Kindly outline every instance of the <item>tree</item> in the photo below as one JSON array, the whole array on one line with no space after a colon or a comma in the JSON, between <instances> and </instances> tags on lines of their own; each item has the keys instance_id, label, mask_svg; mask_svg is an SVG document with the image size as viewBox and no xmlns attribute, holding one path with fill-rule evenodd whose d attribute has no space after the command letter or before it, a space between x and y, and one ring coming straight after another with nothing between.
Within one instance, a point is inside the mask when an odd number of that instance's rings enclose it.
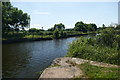
<instances>
[{"instance_id":1,"label":"tree","mask_svg":"<svg viewBox=\"0 0 120 80\"><path fill-rule=\"evenodd\" d=\"M78 21L75 25L74 30L77 31L87 32L87 25L85 24L81 21L79 23Z\"/></svg>"},{"instance_id":2,"label":"tree","mask_svg":"<svg viewBox=\"0 0 120 80\"><path fill-rule=\"evenodd\" d=\"M97 29L97 28L96 24L90 23L92 24L86 24L81 21L79 23L78 21L75 25L74 30L77 31L85 32L90 31L96 31Z\"/></svg>"},{"instance_id":3,"label":"tree","mask_svg":"<svg viewBox=\"0 0 120 80\"><path fill-rule=\"evenodd\" d=\"M97 28L96 24L87 24L88 31L96 31L97 29Z\"/></svg>"},{"instance_id":4,"label":"tree","mask_svg":"<svg viewBox=\"0 0 120 80\"><path fill-rule=\"evenodd\" d=\"M95 24L91 24L95 32L97 29L97 25Z\"/></svg>"},{"instance_id":5,"label":"tree","mask_svg":"<svg viewBox=\"0 0 120 80\"><path fill-rule=\"evenodd\" d=\"M62 29L59 34L60 37L63 38L67 37L67 33L65 31L64 33Z\"/></svg>"},{"instance_id":6,"label":"tree","mask_svg":"<svg viewBox=\"0 0 120 80\"><path fill-rule=\"evenodd\" d=\"M20 29L25 30L23 29L29 27L30 21L30 17L27 13L23 13L23 11L18 9L18 8L12 6L10 2L2 2L2 21L3 35L5 31L6 32L9 32L6 30L8 27L14 29L15 32L17 30L18 32L18 28L20 31Z\"/></svg>"},{"instance_id":7,"label":"tree","mask_svg":"<svg viewBox=\"0 0 120 80\"><path fill-rule=\"evenodd\" d=\"M43 26L42 29L43 31Z\"/></svg>"},{"instance_id":8,"label":"tree","mask_svg":"<svg viewBox=\"0 0 120 80\"><path fill-rule=\"evenodd\" d=\"M117 25L116 28L118 30L120 30L120 25Z\"/></svg>"},{"instance_id":9,"label":"tree","mask_svg":"<svg viewBox=\"0 0 120 80\"><path fill-rule=\"evenodd\" d=\"M70 29L65 29L65 31L74 31L74 29L72 28L68 28Z\"/></svg>"},{"instance_id":10,"label":"tree","mask_svg":"<svg viewBox=\"0 0 120 80\"><path fill-rule=\"evenodd\" d=\"M48 31L54 31L54 27L50 28L49 27Z\"/></svg>"},{"instance_id":11,"label":"tree","mask_svg":"<svg viewBox=\"0 0 120 80\"><path fill-rule=\"evenodd\" d=\"M10 16L11 12L12 4L11 6L10 2L2 2L2 29L3 35L6 31L6 33L10 32L8 31L8 27L10 29L11 28L9 24L10 24L12 20ZM8 14L9 14L9 15L8 16Z\"/></svg>"},{"instance_id":12,"label":"tree","mask_svg":"<svg viewBox=\"0 0 120 80\"><path fill-rule=\"evenodd\" d=\"M29 31L32 35L32 39L37 31L37 29L35 28L31 28L30 30L29 28Z\"/></svg>"},{"instance_id":13,"label":"tree","mask_svg":"<svg viewBox=\"0 0 120 80\"><path fill-rule=\"evenodd\" d=\"M102 27L99 29L103 29L101 30L105 29L106 29L106 28L105 24L102 24Z\"/></svg>"},{"instance_id":14,"label":"tree","mask_svg":"<svg viewBox=\"0 0 120 80\"><path fill-rule=\"evenodd\" d=\"M64 34L63 30L61 30L60 33L60 37L63 38L65 37Z\"/></svg>"},{"instance_id":15,"label":"tree","mask_svg":"<svg viewBox=\"0 0 120 80\"><path fill-rule=\"evenodd\" d=\"M60 30L64 30L65 28L64 24L60 23L61 24L55 24L54 27L54 31L56 29Z\"/></svg>"},{"instance_id":16,"label":"tree","mask_svg":"<svg viewBox=\"0 0 120 80\"><path fill-rule=\"evenodd\" d=\"M102 24L102 27L105 27L105 24Z\"/></svg>"},{"instance_id":17,"label":"tree","mask_svg":"<svg viewBox=\"0 0 120 80\"><path fill-rule=\"evenodd\" d=\"M107 28L107 29L102 30L101 35L98 36L97 40L98 44L102 45L107 46L113 47L113 44L115 40L115 34L116 36L115 31L115 30L111 28Z\"/></svg>"},{"instance_id":18,"label":"tree","mask_svg":"<svg viewBox=\"0 0 120 80\"><path fill-rule=\"evenodd\" d=\"M54 38L58 39L59 37L59 30L57 29L55 30L54 30L53 34Z\"/></svg>"}]
</instances>

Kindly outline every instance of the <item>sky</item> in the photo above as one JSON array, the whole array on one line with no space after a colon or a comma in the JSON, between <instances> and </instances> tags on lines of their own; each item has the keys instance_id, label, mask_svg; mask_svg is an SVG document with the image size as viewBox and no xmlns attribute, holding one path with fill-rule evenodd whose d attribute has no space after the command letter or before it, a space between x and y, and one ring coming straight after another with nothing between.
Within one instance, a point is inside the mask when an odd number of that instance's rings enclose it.
<instances>
[{"instance_id":1,"label":"sky","mask_svg":"<svg viewBox=\"0 0 120 80\"><path fill-rule=\"evenodd\" d=\"M66 28L74 28L75 23L78 21L83 21L85 23L94 23L99 27L103 25L101 24L105 24L107 26L111 24L119 22L118 21L118 2L12 2L12 5L15 7L17 7L30 15L31 19L30 27L33 28L37 28L41 29L42 26L46 31L49 28L53 27L55 23L56 24L62 23L64 24Z\"/></svg>"}]
</instances>

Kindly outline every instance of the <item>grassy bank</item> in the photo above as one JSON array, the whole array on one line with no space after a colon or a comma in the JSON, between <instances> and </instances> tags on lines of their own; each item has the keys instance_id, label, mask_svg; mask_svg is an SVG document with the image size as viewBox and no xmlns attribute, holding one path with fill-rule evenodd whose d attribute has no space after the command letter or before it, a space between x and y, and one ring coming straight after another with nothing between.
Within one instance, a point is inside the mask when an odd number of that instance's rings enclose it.
<instances>
[{"instance_id":1,"label":"grassy bank","mask_svg":"<svg viewBox=\"0 0 120 80\"><path fill-rule=\"evenodd\" d=\"M111 68L104 67L96 66L92 65L88 63L84 63L84 64L79 65L80 69L82 69L86 77L87 76L89 78L91 79L89 80L93 80L97 79L95 80L99 79L108 80L113 79L117 80L120 79L119 74L120 69L118 68L113 68L115 67Z\"/></svg>"},{"instance_id":2,"label":"grassy bank","mask_svg":"<svg viewBox=\"0 0 120 80\"><path fill-rule=\"evenodd\" d=\"M48 40L58 39L71 37L80 36L89 35L94 34L94 35L97 33L93 32L95 33L91 32L87 33L75 32L77 33L73 32L67 31L69 32L65 32L68 34L64 37L62 37L60 36L56 38L56 36L55 38L53 34L48 34L52 32L48 32L45 34L44 32L44 35L40 35L36 34L32 35L32 34L25 35L21 37L21 32L20 34L18 33L17 35L17 33L13 35L14 34L9 34L9 37L2 38L2 42L5 43L11 43L18 42L31 41L35 41ZM18 35L20 36L15 36ZM13 36L13 37L12 38L12 36Z\"/></svg>"},{"instance_id":3,"label":"grassy bank","mask_svg":"<svg viewBox=\"0 0 120 80\"><path fill-rule=\"evenodd\" d=\"M95 61L104 62L112 64L116 64L118 65L120 61L119 57L120 51L120 35L116 34L116 31L111 29L109 30L104 30L101 34L101 35L96 36L98 37L90 38L86 38L82 37L72 42L69 46L69 47L68 51L67 56L74 57L76 57L86 59Z\"/></svg>"}]
</instances>

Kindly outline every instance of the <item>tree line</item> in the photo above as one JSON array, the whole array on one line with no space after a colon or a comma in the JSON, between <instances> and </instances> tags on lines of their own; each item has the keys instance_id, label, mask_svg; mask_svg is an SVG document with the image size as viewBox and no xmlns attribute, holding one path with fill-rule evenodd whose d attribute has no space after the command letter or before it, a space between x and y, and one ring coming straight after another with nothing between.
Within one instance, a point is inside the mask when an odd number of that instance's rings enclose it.
<instances>
[{"instance_id":1,"label":"tree line","mask_svg":"<svg viewBox=\"0 0 120 80\"><path fill-rule=\"evenodd\" d=\"M92 23L88 24L85 23L81 21L79 21L75 23L75 27L71 29L66 29L68 31L74 31L72 30L77 31L85 32L90 31L96 31L97 29L97 25ZM54 31L56 29L61 30L65 30L65 26L65 25L61 23L59 24L55 24L54 27L48 29L48 31Z\"/></svg>"},{"instance_id":2,"label":"tree line","mask_svg":"<svg viewBox=\"0 0 120 80\"><path fill-rule=\"evenodd\" d=\"M30 28L30 15L29 15L16 7L13 7L10 2L2 2L2 30L3 38L9 38L14 37L19 38L19 37L21 38L26 36L27 35L43 35L41 36L48 35L53 35L54 38L62 38L67 37L67 35L73 34L77 34L90 32L94 32L102 30L107 28L109 27L106 27L103 23L103 26L98 28L97 29L97 25L93 23L87 24L81 21L76 22L74 26L74 28L68 29L66 27L63 23L56 24L52 27L47 30L44 30L42 26L42 29ZM116 25L118 26L114 29L120 30L120 25ZM27 31L26 28L29 28Z\"/></svg>"}]
</instances>

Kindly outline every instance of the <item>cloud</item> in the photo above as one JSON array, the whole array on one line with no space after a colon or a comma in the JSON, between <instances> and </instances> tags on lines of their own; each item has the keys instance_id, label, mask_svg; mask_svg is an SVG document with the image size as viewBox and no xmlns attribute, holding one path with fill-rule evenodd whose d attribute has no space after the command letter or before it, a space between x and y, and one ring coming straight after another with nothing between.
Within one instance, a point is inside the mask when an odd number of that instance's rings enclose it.
<instances>
[{"instance_id":1,"label":"cloud","mask_svg":"<svg viewBox=\"0 0 120 80\"><path fill-rule=\"evenodd\" d=\"M30 27L33 28L33 27L36 28L41 28L41 25L39 24L31 24Z\"/></svg>"},{"instance_id":2,"label":"cloud","mask_svg":"<svg viewBox=\"0 0 120 80\"><path fill-rule=\"evenodd\" d=\"M33 28L42 29L42 26L44 30L48 30L46 29L51 28L49 25L37 24L30 24L30 28Z\"/></svg>"}]
</instances>

